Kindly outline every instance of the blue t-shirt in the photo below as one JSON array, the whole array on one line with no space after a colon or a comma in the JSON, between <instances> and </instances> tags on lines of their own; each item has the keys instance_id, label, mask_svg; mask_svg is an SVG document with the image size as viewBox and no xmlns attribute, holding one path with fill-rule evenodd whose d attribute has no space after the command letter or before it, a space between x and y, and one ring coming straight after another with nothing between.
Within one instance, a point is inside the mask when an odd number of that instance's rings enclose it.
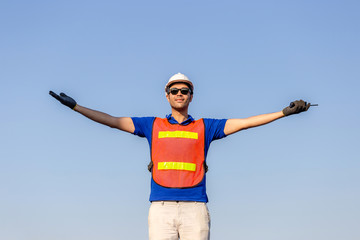
<instances>
[{"instance_id":1,"label":"blue t-shirt","mask_svg":"<svg viewBox=\"0 0 360 240\"><path fill-rule=\"evenodd\" d=\"M160 186L151 179L151 188L150 201L189 201L208 202L206 191L206 173L201 183L194 187L181 189L175 188L168 188ZM225 122L226 124L227 119L216 119L204 118L205 132L205 162L210 143L214 140L220 139L226 136L224 132ZM135 130L133 134L142 137L146 137L148 141L151 150L152 136L152 131L153 123L156 117L133 117L132 120L135 126ZM166 116L166 117L171 124L179 124L170 114ZM189 115L188 119L181 123L179 125L187 125L195 120Z\"/></svg>"}]
</instances>

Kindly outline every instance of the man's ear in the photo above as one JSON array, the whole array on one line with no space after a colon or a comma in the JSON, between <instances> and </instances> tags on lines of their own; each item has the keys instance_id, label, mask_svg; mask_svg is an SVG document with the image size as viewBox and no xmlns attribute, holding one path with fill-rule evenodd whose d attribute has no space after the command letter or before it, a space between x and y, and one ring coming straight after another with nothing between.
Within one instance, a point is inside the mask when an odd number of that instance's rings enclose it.
<instances>
[{"instance_id":1,"label":"man's ear","mask_svg":"<svg viewBox=\"0 0 360 240\"><path fill-rule=\"evenodd\" d=\"M165 97L167 98L168 102L170 101L169 98L169 93L168 95L165 91Z\"/></svg>"},{"instance_id":2,"label":"man's ear","mask_svg":"<svg viewBox=\"0 0 360 240\"><path fill-rule=\"evenodd\" d=\"M193 93L192 95L191 93L189 102L191 102L193 98Z\"/></svg>"}]
</instances>

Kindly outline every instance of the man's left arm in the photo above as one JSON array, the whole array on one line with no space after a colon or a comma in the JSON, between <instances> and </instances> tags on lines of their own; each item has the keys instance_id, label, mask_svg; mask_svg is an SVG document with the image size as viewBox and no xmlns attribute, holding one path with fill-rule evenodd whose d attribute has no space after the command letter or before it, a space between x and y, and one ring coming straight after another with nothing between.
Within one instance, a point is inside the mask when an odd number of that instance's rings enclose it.
<instances>
[{"instance_id":1,"label":"man's left arm","mask_svg":"<svg viewBox=\"0 0 360 240\"><path fill-rule=\"evenodd\" d=\"M297 114L308 110L311 104L303 101L304 100L298 100L300 101L295 101L291 103L288 107L284 108L282 111L254 116L248 118L240 119L228 119L225 125L224 132L227 135L229 135L245 129L256 127L270 123L285 116L288 116L293 114Z\"/></svg>"}]
</instances>

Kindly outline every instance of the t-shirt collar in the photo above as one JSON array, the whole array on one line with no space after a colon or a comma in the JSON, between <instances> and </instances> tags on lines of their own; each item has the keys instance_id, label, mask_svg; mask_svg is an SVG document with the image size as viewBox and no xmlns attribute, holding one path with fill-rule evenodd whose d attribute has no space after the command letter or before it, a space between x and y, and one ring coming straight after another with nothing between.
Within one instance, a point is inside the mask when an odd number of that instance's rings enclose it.
<instances>
[{"instance_id":1,"label":"t-shirt collar","mask_svg":"<svg viewBox=\"0 0 360 240\"><path fill-rule=\"evenodd\" d=\"M168 118L169 123L174 124L179 124L178 122L179 121L175 120L173 116L171 115L173 114L169 114L167 115L166 116L167 120ZM194 118L190 115L188 115L188 118L184 121L181 123L180 124L180 125L187 125L193 121L194 121Z\"/></svg>"}]
</instances>

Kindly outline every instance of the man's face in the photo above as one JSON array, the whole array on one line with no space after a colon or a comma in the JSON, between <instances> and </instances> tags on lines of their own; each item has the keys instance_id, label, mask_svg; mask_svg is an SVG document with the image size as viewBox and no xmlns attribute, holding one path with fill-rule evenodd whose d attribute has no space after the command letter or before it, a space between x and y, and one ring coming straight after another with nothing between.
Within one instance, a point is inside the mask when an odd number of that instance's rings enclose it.
<instances>
[{"instance_id":1,"label":"man's face","mask_svg":"<svg viewBox=\"0 0 360 240\"><path fill-rule=\"evenodd\" d=\"M192 100L193 95L190 94L190 91L189 93L185 95L180 92L182 91L178 91L178 93L174 95L173 95L170 90L170 93L166 95L167 99L171 106L173 108L179 111L184 110L188 108L189 104ZM174 89L175 88L180 89L185 88L189 89L188 85L187 85L183 83L176 83L172 85L171 85L170 89Z\"/></svg>"}]
</instances>

